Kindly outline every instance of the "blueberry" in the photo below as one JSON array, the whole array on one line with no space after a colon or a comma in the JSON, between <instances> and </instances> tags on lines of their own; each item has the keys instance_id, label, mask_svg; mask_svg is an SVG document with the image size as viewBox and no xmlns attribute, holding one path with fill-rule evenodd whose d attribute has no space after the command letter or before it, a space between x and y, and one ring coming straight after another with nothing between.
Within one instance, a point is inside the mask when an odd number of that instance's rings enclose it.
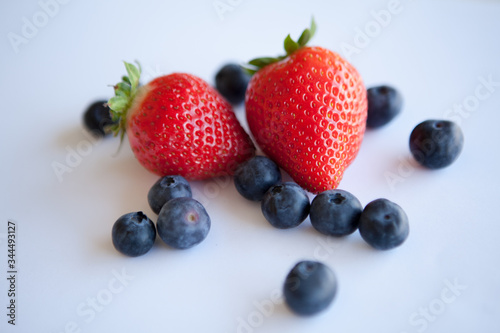
<instances>
[{"instance_id":1,"label":"blueberry","mask_svg":"<svg viewBox=\"0 0 500 333\"><path fill-rule=\"evenodd\" d=\"M293 268L287 276L284 285L284 296L286 303L291 310L300 315L312 315L320 312L326 309L332 302L336 295L338 283L335 274L329 267L322 263L313 261L301 261Z\"/></svg>"},{"instance_id":2,"label":"blueberry","mask_svg":"<svg viewBox=\"0 0 500 333\"><path fill-rule=\"evenodd\" d=\"M407 238L409 234L409 225L407 215L400 206L386 199L378 199L369 203L364 209L360 217L359 230L362 237L368 244L377 249L382 250L388 250L396 247L402 244Z\"/></svg>"},{"instance_id":3,"label":"blueberry","mask_svg":"<svg viewBox=\"0 0 500 333\"><path fill-rule=\"evenodd\" d=\"M316 196L311 203L310 216L311 223L316 230L326 235L335 236L343 236L351 234L358 228L359 220L363 208L359 200L349 192L337 189L323 192Z\"/></svg>"},{"instance_id":4,"label":"blueberry","mask_svg":"<svg viewBox=\"0 0 500 333\"><path fill-rule=\"evenodd\" d=\"M215 78L216 88L220 93L223 96L231 103L235 105L241 104L245 98L245 94L250 78L250 77L239 65L235 64L226 64L217 73Z\"/></svg>"},{"instance_id":5,"label":"blueberry","mask_svg":"<svg viewBox=\"0 0 500 333\"><path fill-rule=\"evenodd\" d=\"M280 170L276 163L264 156L256 156L242 164L236 169L234 177L234 183L237 190L241 195L247 199L254 201L260 201L270 187L281 182L281 175Z\"/></svg>"},{"instance_id":6,"label":"blueberry","mask_svg":"<svg viewBox=\"0 0 500 333\"><path fill-rule=\"evenodd\" d=\"M143 212L133 212L121 216L114 224L112 230L112 239L114 247L120 252L128 256L134 257L142 255L148 252L152 247L155 241L156 236L156 232L154 224Z\"/></svg>"},{"instance_id":7,"label":"blueberry","mask_svg":"<svg viewBox=\"0 0 500 333\"><path fill-rule=\"evenodd\" d=\"M203 241L206 237L210 229L211 223L210 218L205 209L199 202L194 199L185 197L179 197L168 201L162 208L159 214L157 222L157 228L160 238L169 246L179 249L185 249L193 247Z\"/></svg>"},{"instance_id":8,"label":"blueberry","mask_svg":"<svg viewBox=\"0 0 500 333\"><path fill-rule=\"evenodd\" d=\"M403 100L401 95L397 90L389 86L383 85L381 86L373 87L367 90L368 109L367 118L367 128L378 128L383 126L390 122L395 117L399 114L402 108Z\"/></svg>"},{"instance_id":9,"label":"blueberry","mask_svg":"<svg viewBox=\"0 0 500 333\"><path fill-rule=\"evenodd\" d=\"M192 192L189 184L187 180L181 176L176 175L172 176L165 176L161 178L153 185L148 193L148 201L150 206L154 213L158 214L165 203L170 200L174 198L181 197L192 197Z\"/></svg>"},{"instance_id":10,"label":"blueberry","mask_svg":"<svg viewBox=\"0 0 500 333\"><path fill-rule=\"evenodd\" d=\"M290 182L286 182L282 184L275 185L268 190L264 196L261 203L261 208L264 215L268 222L275 227L281 229L296 227L307 218L310 208L310 204L309 199L306 193L300 186L295 183Z\"/></svg>"},{"instance_id":11,"label":"blueberry","mask_svg":"<svg viewBox=\"0 0 500 333\"><path fill-rule=\"evenodd\" d=\"M418 163L430 169L437 169L446 167L453 163L458 157L462 150L464 142L463 134L459 126L450 121L442 120L427 120L416 126L411 133L409 143L411 152Z\"/></svg>"},{"instance_id":12,"label":"blueberry","mask_svg":"<svg viewBox=\"0 0 500 333\"><path fill-rule=\"evenodd\" d=\"M115 123L112 120L110 110L106 103L108 102L103 100L104 101L97 101L90 105L84 113L83 120L85 128L96 136L100 137L104 136L110 132L109 127Z\"/></svg>"}]
</instances>

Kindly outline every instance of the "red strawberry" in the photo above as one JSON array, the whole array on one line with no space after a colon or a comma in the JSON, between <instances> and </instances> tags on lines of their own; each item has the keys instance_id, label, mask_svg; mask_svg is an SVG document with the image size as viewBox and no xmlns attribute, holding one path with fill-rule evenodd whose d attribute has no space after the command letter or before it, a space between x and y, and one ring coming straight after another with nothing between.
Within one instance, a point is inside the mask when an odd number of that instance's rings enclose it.
<instances>
[{"instance_id":1,"label":"red strawberry","mask_svg":"<svg viewBox=\"0 0 500 333\"><path fill-rule=\"evenodd\" d=\"M188 179L204 179L233 173L234 169L241 163L254 155L255 149L249 137L237 120L229 103L214 89L201 79L190 74L176 73L160 77L139 88L140 67L125 63L129 75L114 87L116 96L110 99L109 103L114 119L118 124L115 128L115 134L121 133L121 138L127 132L131 147L138 161L147 169L161 176L170 174L183 176Z\"/></svg>"},{"instance_id":2,"label":"red strawberry","mask_svg":"<svg viewBox=\"0 0 500 333\"><path fill-rule=\"evenodd\" d=\"M359 74L353 66L334 52L320 47L304 47L315 31L314 19L310 29L305 30L296 43L288 35L285 41L286 56L275 58L262 58L253 60L248 63L260 69L255 72L247 88L245 105L249 127L256 141L265 153L285 170L302 187L313 193L336 188L341 180L345 169L357 155L365 129L367 110L366 90Z\"/></svg>"}]
</instances>

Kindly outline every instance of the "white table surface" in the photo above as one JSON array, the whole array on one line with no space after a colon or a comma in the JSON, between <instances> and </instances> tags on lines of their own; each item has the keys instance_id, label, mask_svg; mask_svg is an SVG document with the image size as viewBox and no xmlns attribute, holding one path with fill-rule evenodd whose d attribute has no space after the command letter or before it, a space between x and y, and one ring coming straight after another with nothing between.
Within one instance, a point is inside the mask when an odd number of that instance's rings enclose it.
<instances>
[{"instance_id":1,"label":"white table surface","mask_svg":"<svg viewBox=\"0 0 500 333\"><path fill-rule=\"evenodd\" d=\"M500 222L498 217L500 116L500 0L396 1L297 1L231 0L212 1L48 1L25 0L0 3L1 188L0 199L0 332L259 332L500 332L500 295ZM193 73L212 83L218 67L229 61L243 62L257 56L281 54L283 38L290 32L296 39L313 14L319 26L313 43L342 53L357 67L368 87L384 82L396 86L405 97L403 113L384 129L367 132L357 159L346 172L340 187L353 193L365 204L381 196L399 203L409 215L411 231L407 243L389 252L370 250L357 233L343 239L330 239L315 232L307 220L295 230L274 230L262 217L259 205L239 197L230 179L193 183L194 196L205 204L213 225L207 239L197 247L179 252L157 242L149 254L134 259L123 256L113 248L110 235L113 222L124 213L141 210L155 219L145 196L157 177L139 166L127 143L116 157L118 141L111 138L91 143L81 127L82 112L94 99L110 97L112 85L125 73L122 61L140 60L148 78L177 71ZM286 273L299 259L319 259L334 269L340 282L336 301L327 311L309 319L294 316L278 298ZM415 124L430 118L453 118L463 129L466 147L454 165L437 172L416 167L408 152L408 137ZM16 326L8 325L7 220L17 222L16 265ZM83 157L74 160L60 182L53 168L54 162L65 164L69 151L88 148ZM234 110L244 123L243 107Z\"/></svg>"}]
</instances>

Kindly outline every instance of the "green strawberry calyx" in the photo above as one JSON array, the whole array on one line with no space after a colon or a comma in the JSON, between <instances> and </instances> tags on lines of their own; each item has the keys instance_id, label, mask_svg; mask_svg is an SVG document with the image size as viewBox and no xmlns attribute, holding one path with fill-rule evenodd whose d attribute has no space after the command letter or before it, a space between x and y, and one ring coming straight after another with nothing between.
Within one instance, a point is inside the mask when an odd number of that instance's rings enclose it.
<instances>
[{"instance_id":1,"label":"green strawberry calyx","mask_svg":"<svg viewBox=\"0 0 500 333\"><path fill-rule=\"evenodd\" d=\"M124 62L126 69L128 75L122 77L122 81L118 83L114 86L115 96L109 99L108 103L107 103L111 111L111 115L114 125L112 125L111 129L115 136L120 135L120 141L122 142L126 132L127 118L127 113L131 106L140 86L139 82L141 73L141 65L136 61L137 66L130 63Z\"/></svg>"},{"instance_id":2,"label":"green strawberry calyx","mask_svg":"<svg viewBox=\"0 0 500 333\"><path fill-rule=\"evenodd\" d=\"M282 60L284 59L299 49L307 45L314 35L316 31L316 24L313 16L310 27L305 29L297 41L295 41L291 38L290 34L285 38L284 43L284 48L286 52L286 55L275 57L266 57L256 58L249 61L247 65L243 66L243 69L251 75L255 74L259 70L268 65Z\"/></svg>"}]
</instances>

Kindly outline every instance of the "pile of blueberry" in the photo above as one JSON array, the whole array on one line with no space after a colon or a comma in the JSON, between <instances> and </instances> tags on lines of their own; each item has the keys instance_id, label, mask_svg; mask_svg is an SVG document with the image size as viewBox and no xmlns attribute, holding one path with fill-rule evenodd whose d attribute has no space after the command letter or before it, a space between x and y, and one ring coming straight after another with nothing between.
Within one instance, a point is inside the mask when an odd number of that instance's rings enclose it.
<instances>
[{"instance_id":1,"label":"pile of blueberry","mask_svg":"<svg viewBox=\"0 0 500 333\"><path fill-rule=\"evenodd\" d=\"M307 193L294 182L282 182L280 168L268 157L256 156L238 167L234 176L234 183L238 192L248 200L261 202L261 209L265 219L275 228L286 229L298 226L309 216L312 225L318 232L330 236L340 237L349 235L358 230L362 238L372 247L379 250L388 250L400 246L409 235L408 217L400 206L386 199L377 199L367 204L364 208L356 197L345 190L338 189L321 192L310 202ZM211 221L204 207L193 198L189 183L182 176L170 175L161 178L153 185L148 194L148 202L154 213L158 214L156 225L142 212L134 212L123 215L114 224L112 230L112 243L118 251L128 256L139 256L148 252L154 244L157 233L168 246L179 249L188 249L204 241L210 229ZM301 261L294 266L286 277L283 288L285 300L290 309L300 315L311 315L324 310L332 303L337 291L337 279L333 271L323 263L312 261ZM417 162L428 169L439 169L450 165L457 159L463 147L463 135L460 128L454 123L446 120L427 120L417 125L411 133L409 143L411 153ZM396 89L385 85L367 89L368 105L367 128L375 129L386 125L400 113L403 103L401 95ZM238 65L228 64L220 69L215 78L216 87L223 96L234 105L242 104L250 77ZM112 122L108 108L103 100L91 105L84 114L84 126L98 136L106 135Z\"/></svg>"},{"instance_id":2,"label":"pile of blueberry","mask_svg":"<svg viewBox=\"0 0 500 333\"><path fill-rule=\"evenodd\" d=\"M351 234L359 228L362 238L373 247L377 249L387 250L401 245L407 237L409 232L408 219L404 211L396 204L386 199L378 199L368 204L364 209L358 199L349 192L338 189L325 191L316 196L311 203L305 191L299 186L292 182L281 182L281 175L278 166L271 160L263 156L257 156L238 166L234 178L235 187L242 196L252 201L261 201L262 212L267 221L276 228L285 229L296 227L300 224L309 216L313 227L322 234L339 237Z\"/></svg>"},{"instance_id":3,"label":"pile of blueberry","mask_svg":"<svg viewBox=\"0 0 500 333\"><path fill-rule=\"evenodd\" d=\"M166 244L177 249L188 249L200 243L207 237L211 224L210 218L202 204L193 198L189 183L182 176L166 176L161 178L153 185L148 194L148 201L151 208L158 216L156 225L142 212L134 212L123 215L114 223L112 230L112 239L114 247L120 252L129 256L139 256L148 252L152 247L155 241L157 233Z\"/></svg>"}]
</instances>

